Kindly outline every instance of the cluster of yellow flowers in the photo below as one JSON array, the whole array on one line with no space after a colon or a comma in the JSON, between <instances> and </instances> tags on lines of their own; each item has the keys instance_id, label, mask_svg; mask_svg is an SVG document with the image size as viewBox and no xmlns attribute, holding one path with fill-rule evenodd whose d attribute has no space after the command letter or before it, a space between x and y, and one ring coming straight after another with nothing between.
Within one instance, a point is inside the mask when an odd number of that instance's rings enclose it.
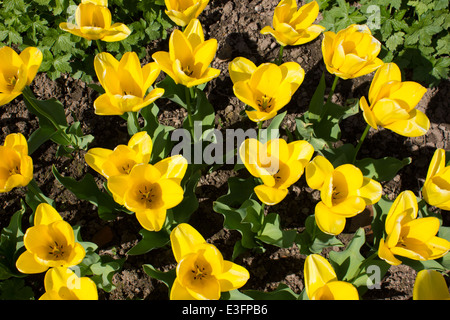
<instances>
[{"instance_id":1,"label":"cluster of yellow flowers","mask_svg":"<svg viewBox=\"0 0 450 320\"><path fill-rule=\"evenodd\" d=\"M159 51L151 55L154 61L142 66L135 52L125 53L119 61L105 51L95 57L94 67L99 81L105 91L93 103L97 115L119 115L140 110L164 95L164 89L152 87L162 70L177 83L189 88L205 83L217 77L221 71L210 67L217 49L217 39L205 40L202 25L197 18L209 0L165 0L167 14L183 31L175 29L170 36L168 52ZM301 140L288 143L282 139L272 139L263 144L258 139L246 139L239 149L239 154L249 173L263 182L253 190L261 202L267 205L275 205L286 197L289 188L305 173L308 186L319 191L321 200L315 207L315 218L318 227L327 234L338 235L343 231L347 218L353 217L381 199L382 188L379 182L365 177L355 165L345 164L335 168L324 156L313 157L314 149L310 143ZM369 90L368 99L361 97L360 104L365 120L375 130L379 126L408 137L426 134L430 124L426 115L415 108L426 91L420 84L408 81L402 83L400 69L393 63L384 63L377 57L381 47L367 26L352 25L337 33L325 32L322 43L323 60L328 71L342 79L352 79L376 71ZM165 225L167 210L176 206L183 200L184 191L181 185L189 162L181 155L169 157L150 165L153 143L147 132L138 132L131 137L127 145L118 145L113 149L91 148L84 157L88 165L104 177L115 201L134 213L142 227L150 231L159 231ZM28 229L24 237L25 252L17 259L17 269L24 273L45 273L45 293L40 299L98 299L96 284L87 277L78 277L70 268L80 263L85 256L85 249L75 240L73 229L51 205L41 204L36 209L33 226ZM206 242L202 235L190 225L183 223L174 228L169 236L176 263L176 278L170 293L170 299L220 299L220 293L242 287L250 277L246 268L225 260L215 246ZM297 62L264 63L258 66L244 57L237 57L228 66L235 96L252 109L245 111L251 120L258 123L271 119L287 104L304 80L305 70ZM386 238L381 240L377 255L393 265L402 263L395 255L418 260L438 259L450 251L450 242L436 236L440 221L434 217L417 218L417 199L411 191L405 191L398 196L388 213L385 225ZM305 44L317 38L325 30L314 23L320 11L316 0L298 8L295 0L281 0L275 9L272 27L265 26L260 33L272 35L282 47ZM60 28L88 40L121 41L131 33L123 23L112 24L107 0L82 0L75 13L75 23L61 23ZM0 105L7 104L19 95L34 79L42 60L42 53L36 48L27 48L19 55L8 46L0 49ZM328 261L320 255L312 254L306 258L304 270L306 291L309 299L358 299L358 292L352 284L338 280L335 272ZM0 148L0 192L8 192L14 188L26 186L33 178L33 162L28 153L27 140L20 134L10 134ZM450 167L445 167L445 150L437 149L432 159L423 189L424 201L443 210L450 210ZM426 270L418 275L413 297L420 299L433 295L425 285L427 281L439 284L439 292L446 298L449 294L438 273Z\"/></svg>"}]
</instances>

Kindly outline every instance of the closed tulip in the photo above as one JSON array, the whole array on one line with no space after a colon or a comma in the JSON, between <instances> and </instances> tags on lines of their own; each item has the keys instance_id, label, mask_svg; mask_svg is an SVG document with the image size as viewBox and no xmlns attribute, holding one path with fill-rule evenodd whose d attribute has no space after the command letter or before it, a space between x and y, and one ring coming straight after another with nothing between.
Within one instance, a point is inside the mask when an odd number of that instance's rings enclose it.
<instances>
[{"instance_id":1,"label":"closed tulip","mask_svg":"<svg viewBox=\"0 0 450 320\"><path fill-rule=\"evenodd\" d=\"M128 37L131 33L130 29L123 23L112 23L111 11L107 7L108 3L107 0L82 0L81 4L78 5L75 15L75 24L70 22L63 22L58 26L63 30L88 40L101 40L107 42L121 41Z\"/></svg>"},{"instance_id":2,"label":"closed tulip","mask_svg":"<svg viewBox=\"0 0 450 320\"><path fill-rule=\"evenodd\" d=\"M378 252L379 257L392 265L398 265L403 262L396 258L396 255L415 260L424 261L437 259L445 255L450 249L450 242L445 239L436 236L440 226L439 218L433 217L417 218L418 212L417 197L409 190L401 193L396 199L392 205L386 217L385 226L386 238L380 240Z\"/></svg>"},{"instance_id":3,"label":"closed tulip","mask_svg":"<svg viewBox=\"0 0 450 320\"><path fill-rule=\"evenodd\" d=\"M169 41L169 52L159 51L153 54L152 57L164 72L172 78L177 84L181 84L189 88L205 83L219 76L220 70L209 67L217 51L217 39L204 40L204 35L202 27L198 19L193 19L183 32L177 29L172 32Z\"/></svg>"},{"instance_id":4,"label":"closed tulip","mask_svg":"<svg viewBox=\"0 0 450 320\"><path fill-rule=\"evenodd\" d=\"M94 281L87 277L78 277L71 269L64 267L55 267L47 271L44 280L45 293L38 300L98 300L98 294L97 287Z\"/></svg>"},{"instance_id":5,"label":"closed tulip","mask_svg":"<svg viewBox=\"0 0 450 320\"><path fill-rule=\"evenodd\" d=\"M328 261L323 257L317 254L311 254L305 259L304 270L305 288L307 295L310 300L359 300L359 295L357 289L350 283L343 281L339 281L334 270Z\"/></svg>"},{"instance_id":6,"label":"closed tulip","mask_svg":"<svg viewBox=\"0 0 450 320\"><path fill-rule=\"evenodd\" d=\"M53 267L69 267L77 265L85 258L85 250L75 239L74 232L70 224L63 220L59 213L51 206L45 203L40 203L36 209L33 226L28 228L24 236L24 245L26 249L19 257L16 262L16 266L19 271L23 273L30 274L41 273Z\"/></svg>"},{"instance_id":7,"label":"closed tulip","mask_svg":"<svg viewBox=\"0 0 450 320\"><path fill-rule=\"evenodd\" d=\"M20 95L26 86L31 84L31 83L35 77L42 62L43 58L42 52L38 48L32 47L28 47L19 54L17 54L14 50L7 46L0 48L0 61L3 61L0 65L0 106L10 102Z\"/></svg>"},{"instance_id":8,"label":"closed tulip","mask_svg":"<svg viewBox=\"0 0 450 320\"><path fill-rule=\"evenodd\" d=\"M431 270L423 269L417 273L414 285L413 292L413 300L450 300L450 293L445 279L442 274L435 270Z\"/></svg>"},{"instance_id":9,"label":"closed tulip","mask_svg":"<svg viewBox=\"0 0 450 320\"><path fill-rule=\"evenodd\" d=\"M354 24L336 33L329 31L324 33L324 38L322 44L322 51L324 62L329 73L334 74L342 79L350 79L362 76L373 72L383 64L382 60L377 57L381 49L381 44L377 39L373 37L369 28L365 25L356 25Z\"/></svg>"},{"instance_id":10,"label":"closed tulip","mask_svg":"<svg viewBox=\"0 0 450 320\"><path fill-rule=\"evenodd\" d=\"M233 86L234 94L243 102L255 110L245 110L250 120L258 122L270 119L277 115L277 112L289 103L293 95L304 80L305 71L298 63L292 62L287 62L279 66L273 63L264 63L257 67L254 63L247 59L242 57L237 57L229 64L229 71Z\"/></svg>"},{"instance_id":11,"label":"closed tulip","mask_svg":"<svg viewBox=\"0 0 450 320\"><path fill-rule=\"evenodd\" d=\"M450 166L445 166L445 150L441 149L437 149L434 154L430 163L425 182L422 191L423 199L429 204L445 210L450 210Z\"/></svg>"},{"instance_id":12,"label":"closed tulip","mask_svg":"<svg viewBox=\"0 0 450 320\"><path fill-rule=\"evenodd\" d=\"M179 26L184 27L189 24L192 20L197 18L205 8L209 2L209 0L165 0L166 10L165 12L172 21Z\"/></svg>"},{"instance_id":13,"label":"closed tulip","mask_svg":"<svg viewBox=\"0 0 450 320\"><path fill-rule=\"evenodd\" d=\"M273 17L273 28L269 26L264 27L261 31L262 34L271 34L281 46L285 46L289 45L294 46L304 44L313 40L319 36L325 29L325 28L319 25L313 24L317 18L319 11L319 6L317 2L313 1L298 8L297 5L296 0L281 0L275 9Z\"/></svg>"},{"instance_id":14,"label":"closed tulip","mask_svg":"<svg viewBox=\"0 0 450 320\"><path fill-rule=\"evenodd\" d=\"M150 161L152 148L152 141L149 135L144 131L135 134L131 137L127 145L119 145L112 150L103 148L91 148L85 155L85 160L89 166L102 175L107 179L114 176L124 174L129 174L134 166L138 164L148 163Z\"/></svg>"},{"instance_id":15,"label":"closed tulip","mask_svg":"<svg viewBox=\"0 0 450 320\"><path fill-rule=\"evenodd\" d=\"M187 161L184 157L177 155L165 159L153 165L149 164L141 164L135 165L127 175L123 174L110 177L107 184L108 188L113 195L116 202L124 206L129 210L135 213L137 219L142 227L150 231L159 231L163 226L166 219L167 210L176 206L183 200L184 191L180 184L187 168Z\"/></svg>"},{"instance_id":16,"label":"closed tulip","mask_svg":"<svg viewBox=\"0 0 450 320\"><path fill-rule=\"evenodd\" d=\"M345 164L334 168L332 164L323 156L316 156L306 167L306 179L307 183L311 188L320 190L321 201L315 206L315 219L318 226L325 234L338 235L344 230L346 219L354 216L362 212L366 206L376 203L380 200L382 193L382 188L379 182L363 176L361 170L355 166L350 164Z\"/></svg>"},{"instance_id":17,"label":"closed tulip","mask_svg":"<svg viewBox=\"0 0 450 320\"><path fill-rule=\"evenodd\" d=\"M424 135L428 130L430 126L429 120L425 114L415 108L425 93L427 89L416 82L408 81L402 82L400 68L394 63L387 63L378 69L372 81L369 91L369 105L365 97L361 97L360 102L360 106L363 112L364 119L372 128L376 129L380 126L395 132L400 135L410 137L415 137Z\"/></svg>"},{"instance_id":18,"label":"closed tulip","mask_svg":"<svg viewBox=\"0 0 450 320\"><path fill-rule=\"evenodd\" d=\"M302 176L305 167L311 158L314 152L312 145L305 141L301 140L288 143L282 139L273 139L264 144L260 143L257 139L247 139L241 145L239 151L240 157L246 168L253 176L261 179L263 184L255 187L254 190L259 199L265 204L270 205L274 205L282 201L288 193L288 188L297 181Z\"/></svg>"},{"instance_id":19,"label":"closed tulip","mask_svg":"<svg viewBox=\"0 0 450 320\"><path fill-rule=\"evenodd\" d=\"M6 138L3 146L0 146L0 193L8 192L12 190L13 188L27 186L29 182L33 179L33 160L28 154L28 144L24 136L20 133L9 134Z\"/></svg>"},{"instance_id":20,"label":"closed tulip","mask_svg":"<svg viewBox=\"0 0 450 320\"><path fill-rule=\"evenodd\" d=\"M142 67L136 52L126 52L118 62L111 54L103 52L99 54L95 57L94 64L97 77L100 83L105 90L105 93L98 97L94 102L95 113L99 115L121 115L127 112L136 112L152 103L164 94L164 89L160 88L155 88L148 92L148 91L159 75L161 70L155 62L148 63Z\"/></svg>"},{"instance_id":21,"label":"closed tulip","mask_svg":"<svg viewBox=\"0 0 450 320\"><path fill-rule=\"evenodd\" d=\"M201 234L189 224L183 223L173 229L170 236L171 244L174 256L177 263L176 272L176 278L170 292L170 300L219 300L221 293L237 289L243 286L249 278L249 273L245 268L230 261L224 260L222 254L214 245L207 243Z\"/></svg>"}]
</instances>

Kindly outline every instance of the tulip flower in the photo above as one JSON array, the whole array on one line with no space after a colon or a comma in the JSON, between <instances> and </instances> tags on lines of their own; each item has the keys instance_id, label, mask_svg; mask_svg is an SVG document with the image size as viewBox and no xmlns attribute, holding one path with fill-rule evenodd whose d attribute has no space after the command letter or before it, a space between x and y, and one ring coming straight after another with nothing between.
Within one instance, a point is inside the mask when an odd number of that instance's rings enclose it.
<instances>
[{"instance_id":1,"label":"tulip flower","mask_svg":"<svg viewBox=\"0 0 450 320\"><path fill-rule=\"evenodd\" d=\"M410 137L415 137L424 135L428 130L430 126L429 120L425 114L415 108L425 93L426 88L415 82L410 81L402 82L400 68L394 63L387 63L378 69L372 81L369 91L369 97L370 107L365 97L361 97L360 102L360 106L363 112L364 119L372 128L376 129L380 126L395 132L400 135Z\"/></svg>"},{"instance_id":2,"label":"tulip flower","mask_svg":"<svg viewBox=\"0 0 450 320\"><path fill-rule=\"evenodd\" d=\"M329 31L324 33L324 38L322 44L322 50L324 62L328 71L343 79L350 79L369 74L378 68L384 63L377 56L381 49L381 44L377 39L373 37L369 28L365 25L356 25L354 24L336 33Z\"/></svg>"},{"instance_id":3,"label":"tulip flower","mask_svg":"<svg viewBox=\"0 0 450 320\"><path fill-rule=\"evenodd\" d=\"M78 277L72 270L65 267L55 267L48 270L45 276L44 281L45 293L38 300L98 300L98 294L97 287L94 281L87 277Z\"/></svg>"},{"instance_id":4,"label":"tulip flower","mask_svg":"<svg viewBox=\"0 0 450 320\"><path fill-rule=\"evenodd\" d=\"M153 165L149 164L139 164L134 166L128 175L121 174L109 178L107 185L113 195L116 202L124 206L129 210L136 213L136 217L143 228L152 231L159 231L163 226L166 219L167 210L178 205L183 200L184 191L180 184L187 168L187 160L179 154L165 159Z\"/></svg>"},{"instance_id":5,"label":"tulip flower","mask_svg":"<svg viewBox=\"0 0 450 320\"><path fill-rule=\"evenodd\" d=\"M204 40L204 35L202 27L198 19L193 19L183 32L177 29L172 32L169 41L169 52L159 51L153 54L152 57L164 72L170 76L177 84L181 84L189 88L205 83L215 78L220 74L220 70L209 67L215 55L217 48L217 39Z\"/></svg>"},{"instance_id":6,"label":"tulip flower","mask_svg":"<svg viewBox=\"0 0 450 320\"><path fill-rule=\"evenodd\" d=\"M445 210L450 210L450 166L445 166L445 150L441 149L437 149L434 154L430 163L424 185L422 189L422 194L425 201L429 204Z\"/></svg>"},{"instance_id":7,"label":"tulip flower","mask_svg":"<svg viewBox=\"0 0 450 320\"><path fill-rule=\"evenodd\" d=\"M121 115L127 112L136 112L152 103L164 94L164 89L160 88L154 88L147 95L147 92L160 74L160 69L155 62L149 63L142 67L136 52L128 52L123 55L120 61L116 60L111 54L104 52L95 56L94 65L97 77L100 83L105 90L105 93L98 97L94 102L95 113L99 115Z\"/></svg>"},{"instance_id":8,"label":"tulip flower","mask_svg":"<svg viewBox=\"0 0 450 320\"><path fill-rule=\"evenodd\" d=\"M291 45L292 46L301 45L311 41L318 37L325 29L323 26L313 24L317 17L319 12L319 6L317 2L313 1L297 9L297 5L296 0L281 0L275 9L273 17L273 28L269 26L264 27L261 31L262 34L271 34L281 46Z\"/></svg>"},{"instance_id":9,"label":"tulip flower","mask_svg":"<svg viewBox=\"0 0 450 320\"><path fill-rule=\"evenodd\" d=\"M9 134L6 138L3 146L0 146L0 193L8 192L12 190L13 188L26 186L33 178L33 160L28 154L28 144L24 136L18 132L13 134Z\"/></svg>"},{"instance_id":10,"label":"tulip flower","mask_svg":"<svg viewBox=\"0 0 450 320\"><path fill-rule=\"evenodd\" d=\"M305 141L301 140L288 143L282 139L276 139L270 140L264 144L255 139L247 139L241 145L239 151L240 157L246 168L253 176L261 179L263 184L255 187L254 190L259 199L265 204L270 205L274 205L282 201L288 193L288 188L300 178L304 171L305 167L311 158L314 152L312 145Z\"/></svg>"},{"instance_id":11,"label":"tulip flower","mask_svg":"<svg viewBox=\"0 0 450 320\"><path fill-rule=\"evenodd\" d=\"M58 25L63 30L88 40L101 40L107 42L121 41L128 37L131 33L130 29L123 23L112 23L111 11L107 7L107 0L82 0L81 4L78 5L75 15L75 24L70 22L63 22Z\"/></svg>"},{"instance_id":12,"label":"tulip flower","mask_svg":"<svg viewBox=\"0 0 450 320\"><path fill-rule=\"evenodd\" d=\"M328 261L323 257L317 254L309 254L305 260L304 269L305 288L307 295L310 300L359 300L359 295L357 289L350 283L343 281L339 281L334 270Z\"/></svg>"},{"instance_id":13,"label":"tulip flower","mask_svg":"<svg viewBox=\"0 0 450 320\"><path fill-rule=\"evenodd\" d=\"M417 273L414 285L413 292L413 300L450 300L450 293L445 280L444 276L436 270L431 270L423 269Z\"/></svg>"},{"instance_id":14,"label":"tulip flower","mask_svg":"<svg viewBox=\"0 0 450 320\"><path fill-rule=\"evenodd\" d=\"M37 73L43 59L42 52L37 48L33 47L29 47L25 49L18 55L11 47L5 46L0 49L0 61L3 61L0 65L0 106L10 102L20 95L26 86L31 84Z\"/></svg>"},{"instance_id":15,"label":"tulip flower","mask_svg":"<svg viewBox=\"0 0 450 320\"><path fill-rule=\"evenodd\" d=\"M287 62L279 66L273 63L264 63L257 67L254 63L247 59L242 57L238 57L233 60L229 66L230 77L233 83L233 91L237 98L254 109L246 112L251 121L257 122L267 120L276 116L277 112L290 102L292 96L304 80L305 71L298 63L292 62Z\"/></svg>"},{"instance_id":16,"label":"tulip flower","mask_svg":"<svg viewBox=\"0 0 450 320\"><path fill-rule=\"evenodd\" d=\"M107 179L114 176L124 174L129 174L132 168L137 164L144 164L149 163L151 156L152 146L152 141L149 135L144 131L135 134L131 137L127 145L119 145L112 150L101 148L91 148L85 155L85 160L89 166L102 175Z\"/></svg>"},{"instance_id":17,"label":"tulip flower","mask_svg":"<svg viewBox=\"0 0 450 320\"><path fill-rule=\"evenodd\" d=\"M59 213L51 206L45 203L42 203L36 208L33 227L28 228L24 236L24 244L26 251L21 254L16 262L16 266L19 271L23 273L30 274L45 272L48 268L57 267L69 267L77 265L85 258L85 250L75 239L74 232L70 224L63 220Z\"/></svg>"},{"instance_id":18,"label":"tulip flower","mask_svg":"<svg viewBox=\"0 0 450 320\"><path fill-rule=\"evenodd\" d=\"M323 156L316 156L306 167L306 179L307 183L311 188L320 190L321 201L315 206L315 219L318 226L325 234L337 235L341 233L345 227L346 219L354 216L362 212L367 205L372 205L380 200L382 193L382 188L379 182L363 176L361 170L355 166L350 164L345 164L334 168L332 164Z\"/></svg>"},{"instance_id":19,"label":"tulip flower","mask_svg":"<svg viewBox=\"0 0 450 320\"><path fill-rule=\"evenodd\" d=\"M166 9L165 12L170 19L176 24L181 27L185 27L190 22L198 17L205 8L209 2L209 0L165 0Z\"/></svg>"},{"instance_id":20,"label":"tulip flower","mask_svg":"<svg viewBox=\"0 0 450 320\"><path fill-rule=\"evenodd\" d=\"M222 292L238 289L244 285L249 278L249 273L245 268L230 261L224 260L222 254L214 245L207 243L200 233L187 223L182 223L173 229L170 236L171 244L174 256L177 262L176 273L176 278L171 289L170 296L170 300L218 300Z\"/></svg>"},{"instance_id":21,"label":"tulip flower","mask_svg":"<svg viewBox=\"0 0 450 320\"><path fill-rule=\"evenodd\" d=\"M385 225L386 238L380 240L378 253L379 257L392 265L398 265L403 262L395 257L396 254L410 259L423 261L437 259L445 255L450 249L450 242L445 239L436 236L440 226L439 218L433 217L417 218L418 210L417 197L409 190L403 192L396 198L387 215Z\"/></svg>"}]
</instances>

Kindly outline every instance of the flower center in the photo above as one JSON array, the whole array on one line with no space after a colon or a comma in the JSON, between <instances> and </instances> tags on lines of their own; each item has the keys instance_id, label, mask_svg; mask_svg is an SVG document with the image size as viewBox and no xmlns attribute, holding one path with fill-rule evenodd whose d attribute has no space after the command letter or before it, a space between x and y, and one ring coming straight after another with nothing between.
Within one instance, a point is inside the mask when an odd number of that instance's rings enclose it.
<instances>
[{"instance_id":1,"label":"flower center","mask_svg":"<svg viewBox=\"0 0 450 320\"><path fill-rule=\"evenodd\" d=\"M208 275L205 271L205 267L199 267L198 264L196 264L194 269L191 270L191 271L193 275L193 280L202 280Z\"/></svg>"},{"instance_id":2,"label":"flower center","mask_svg":"<svg viewBox=\"0 0 450 320\"><path fill-rule=\"evenodd\" d=\"M193 74L193 71L189 65L185 66L187 67L183 67L182 71L189 77Z\"/></svg>"},{"instance_id":3,"label":"flower center","mask_svg":"<svg viewBox=\"0 0 450 320\"><path fill-rule=\"evenodd\" d=\"M50 251L48 252L52 257L53 255L53 259L62 259L64 255L65 251L64 250L64 245L61 244L61 245L54 241L55 242L51 245L49 245Z\"/></svg>"},{"instance_id":4,"label":"flower center","mask_svg":"<svg viewBox=\"0 0 450 320\"><path fill-rule=\"evenodd\" d=\"M145 185L138 190L139 194L139 198L143 203L144 201L147 205L151 205L151 204L155 199L156 195L154 191L154 187Z\"/></svg>"},{"instance_id":5,"label":"flower center","mask_svg":"<svg viewBox=\"0 0 450 320\"><path fill-rule=\"evenodd\" d=\"M11 169L10 167L9 172L11 176L16 174L20 174L20 169L18 164L14 165Z\"/></svg>"},{"instance_id":6,"label":"flower center","mask_svg":"<svg viewBox=\"0 0 450 320\"><path fill-rule=\"evenodd\" d=\"M124 163L120 166L120 168L123 174L130 174L131 170L135 164L135 162L133 161L128 161Z\"/></svg>"},{"instance_id":7,"label":"flower center","mask_svg":"<svg viewBox=\"0 0 450 320\"><path fill-rule=\"evenodd\" d=\"M332 197L333 203L334 201L338 202L340 199L344 198L344 196L342 192L336 187L338 186L334 186L333 188Z\"/></svg>"},{"instance_id":8,"label":"flower center","mask_svg":"<svg viewBox=\"0 0 450 320\"><path fill-rule=\"evenodd\" d=\"M17 75L16 75L9 77L7 80L7 85L8 89L13 90L16 84L18 79Z\"/></svg>"},{"instance_id":9,"label":"flower center","mask_svg":"<svg viewBox=\"0 0 450 320\"><path fill-rule=\"evenodd\" d=\"M270 111L273 105L273 99L272 97L268 97L265 93L261 98L257 100L257 104L261 111Z\"/></svg>"}]
</instances>

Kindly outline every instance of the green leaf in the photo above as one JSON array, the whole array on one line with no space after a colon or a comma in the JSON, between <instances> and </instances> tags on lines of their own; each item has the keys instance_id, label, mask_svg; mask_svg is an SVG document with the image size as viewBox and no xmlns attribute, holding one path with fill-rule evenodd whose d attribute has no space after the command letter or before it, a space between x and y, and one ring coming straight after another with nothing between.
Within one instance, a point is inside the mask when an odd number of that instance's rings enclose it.
<instances>
[{"instance_id":1,"label":"green leaf","mask_svg":"<svg viewBox=\"0 0 450 320\"><path fill-rule=\"evenodd\" d=\"M115 289L115 285L111 282L114 275L121 269L124 262L127 258L118 259L114 259L107 255L100 256L100 261L90 266L90 270L92 271L93 275L91 278L101 289L107 292L110 292Z\"/></svg>"},{"instance_id":2,"label":"green leaf","mask_svg":"<svg viewBox=\"0 0 450 320\"><path fill-rule=\"evenodd\" d=\"M25 281L22 279L13 278L5 281L0 281L0 300L34 300L34 293L31 287L25 285Z\"/></svg>"},{"instance_id":3,"label":"green leaf","mask_svg":"<svg viewBox=\"0 0 450 320\"><path fill-rule=\"evenodd\" d=\"M265 218L260 230L256 238L268 244L276 246L283 248L287 248L291 247L294 241L297 234L297 230L282 230L280 223L280 216L275 213L269 213Z\"/></svg>"},{"instance_id":4,"label":"green leaf","mask_svg":"<svg viewBox=\"0 0 450 320\"><path fill-rule=\"evenodd\" d=\"M163 247L170 242L170 236L164 228L158 232L150 231L143 229L139 233L143 238L132 248L126 253L129 255L139 255L144 254L154 249Z\"/></svg>"},{"instance_id":5,"label":"green leaf","mask_svg":"<svg viewBox=\"0 0 450 320\"><path fill-rule=\"evenodd\" d=\"M169 288L169 293L171 288L176 277L176 269L174 268L166 272L161 271L149 264L144 264L143 266L144 272L152 278L153 278L162 282Z\"/></svg>"},{"instance_id":6,"label":"green leaf","mask_svg":"<svg viewBox=\"0 0 450 320\"><path fill-rule=\"evenodd\" d=\"M271 122L267 128L261 130L260 135L260 139L258 140L262 143L265 143L270 140L273 139L279 138L279 128L287 113L287 111L284 112L279 114L272 119Z\"/></svg>"},{"instance_id":7,"label":"green leaf","mask_svg":"<svg viewBox=\"0 0 450 320\"><path fill-rule=\"evenodd\" d=\"M356 160L355 164L362 172L364 176L379 181L389 181L393 179L402 168L411 163L412 159L409 157L402 160L397 159L392 157L385 157L379 159L365 158L361 160Z\"/></svg>"},{"instance_id":8,"label":"green leaf","mask_svg":"<svg viewBox=\"0 0 450 320\"><path fill-rule=\"evenodd\" d=\"M255 300L297 300L299 295L293 292L286 284L282 283L280 283L278 287L273 291L269 292L265 292L254 290L245 290L244 289L243 294L250 297Z\"/></svg>"}]
</instances>

